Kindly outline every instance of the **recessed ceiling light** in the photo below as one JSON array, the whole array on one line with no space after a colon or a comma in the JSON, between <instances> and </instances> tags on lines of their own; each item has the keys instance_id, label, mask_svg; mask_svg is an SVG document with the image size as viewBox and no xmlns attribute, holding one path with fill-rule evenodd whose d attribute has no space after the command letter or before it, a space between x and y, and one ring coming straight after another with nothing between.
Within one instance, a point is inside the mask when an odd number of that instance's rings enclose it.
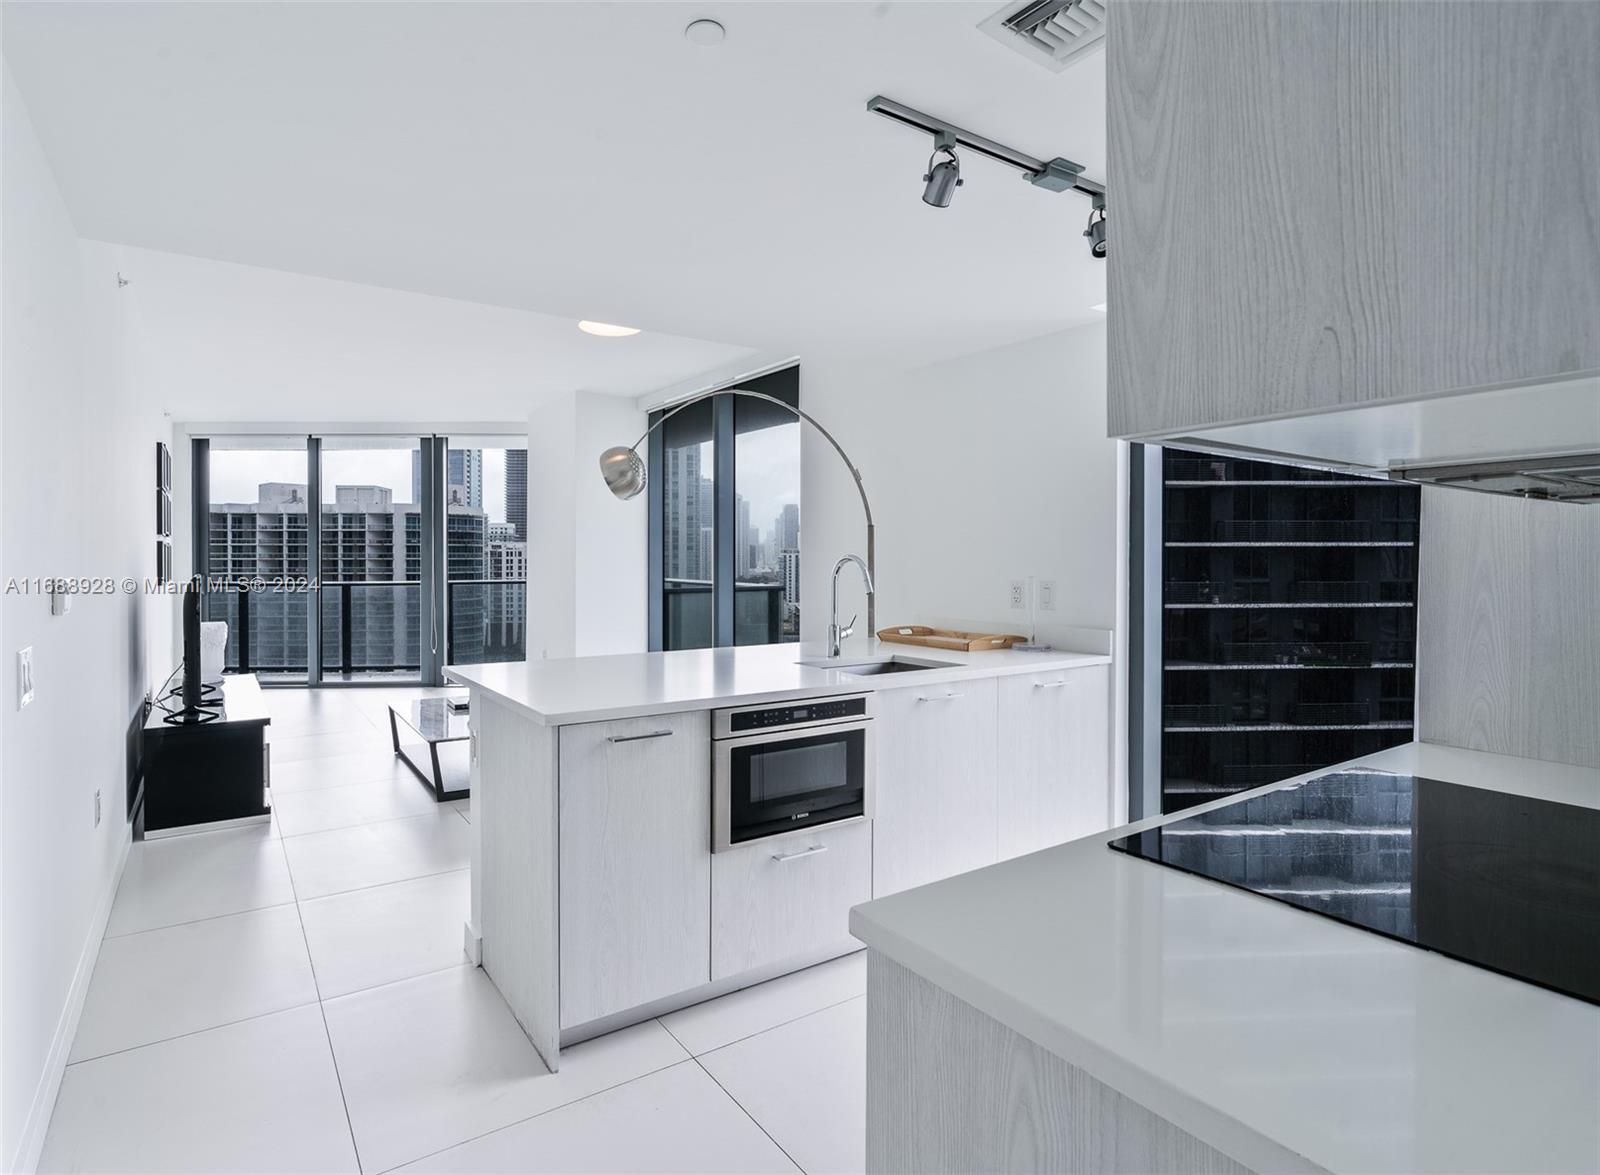
<instances>
[{"instance_id":1,"label":"recessed ceiling light","mask_svg":"<svg viewBox=\"0 0 1600 1175\"><path fill-rule=\"evenodd\" d=\"M586 320L581 320L578 325L580 330L593 335L604 337L625 337L634 335L639 333L639 329L617 325Z\"/></svg>"},{"instance_id":2,"label":"recessed ceiling light","mask_svg":"<svg viewBox=\"0 0 1600 1175\"><path fill-rule=\"evenodd\" d=\"M699 45L717 45L725 39L726 31L723 25L713 19L698 19L691 22L685 29L685 38L692 43Z\"/></svg>"},{"instance_id":3,"label":"recessed ceiling light","mask_svg":"<svg viewBox=\"0 0 1600 1175\"><path fill-rule=\"evenodd\" d=\"M1104 302L1091 306L1091 309L1103 313L1107 312L1107 303Z\"/></svg>"}]
</instances>

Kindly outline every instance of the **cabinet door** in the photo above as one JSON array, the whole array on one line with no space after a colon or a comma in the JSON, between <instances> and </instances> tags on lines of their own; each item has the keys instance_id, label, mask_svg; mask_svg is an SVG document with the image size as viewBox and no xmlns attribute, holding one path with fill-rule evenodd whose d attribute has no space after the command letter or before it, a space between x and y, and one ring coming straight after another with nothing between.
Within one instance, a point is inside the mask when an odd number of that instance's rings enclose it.
<instances>
[{"instance_id":1,"label":"cabinet door","mask_svg":"<svg viewBox=\"0 0 1600 1175\"><path fill-rule=\"evenodd\" d=\"M710 763L708 714L694 713L564 727L560 731L560 896L561 1024L567 1028L709 982L710 941Z\"/></svg>"},{"instance_id":2,"label":"cabinet door","mask_svg":"<svg viewBox=\"0 0 1600 1175\"><path fill-rule=\"evenodd\" d=\"M878 897L993 863L997 850L996 743L996 685L993 678L935 686L889 690L879 693L877 727L878 764L874 840L874 895Z\"/></svg>"},{"instance_id":3,"label":"cabinet door","mask_svg":"<svg viewBox=\"0 0 1600 1175\"><path fill-rule=\"evenodd\" d=\"M1109 669L1104 665L1003 678L998 683L998 774L999 857L1005 859L1109 828L1112 796L1109 769Z\"/></svg>"},{"instance_id":4,"label":"cabinet door","mask_svg":"<svg viewBox=\"0 0 1600 1175\"><path fill-rule=\"evenodd\" d=\"M1109 433L1120 436L1180 436L1199 427L1567 375L1600 368L1600 10L1595 3L1348 3L1311 0L1284 4L1109 3L1107 7L1109 254Z\"/></svg>"},{"instance_id":5,"label":"cabinet door","mask_svg":"<svg viewBox=\"0 0 1600 1175\"><path fill-rule=\"evenodd\" d=\"M815 959L860 948L848 929L848 909L872 897L872 832L870 822L822 827L806 834L769 839L716 854L712 862L712 980L717 980L788 960Z\"/></svg>"}]
</instances>

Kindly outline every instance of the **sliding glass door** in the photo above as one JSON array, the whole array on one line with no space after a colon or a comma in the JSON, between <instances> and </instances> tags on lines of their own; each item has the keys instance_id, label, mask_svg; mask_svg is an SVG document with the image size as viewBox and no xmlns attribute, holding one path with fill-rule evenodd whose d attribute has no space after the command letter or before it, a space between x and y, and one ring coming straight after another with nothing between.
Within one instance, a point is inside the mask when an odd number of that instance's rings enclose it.
<instances>
[{"instance_id":1,"label":"sliding glass door","mask_svg":"<svg viewBox=\"0 0 1600 1175\"><path fill-rule=\"evenodd\" d=\"M205 617L229 623L226 669L259 674L264 684L442 683L443 665L522 659L525 654L527 544L526 451L518 437L375 436L218 436L194 441L194 568L206 581Z\"/></svg>"},{"instance_id":2,"label":"sliding glass door","mask_svg":"<svg viewBox=\"0 0 1600 1175\"><path fill-rule=\"evenodd\" d=\"M308 455L305 437L213 438L206 447L208 476L195 482L208 486L207 510L195 514L205 520L205 535L197 535L195 569L205 574L208 590L203 607L207 618L229 623L224 666L231 671L257 673L263 682L303 685L308 679L307 591L313 580L308 551Z\"/></svg>"},{"instance_id":3,"label":"sliding glass door","mask_svg":"<svg viewBox=\"0 0 1600 1175\"><path fill-rule=\"evenodd\" d=\"M671 413L652 416L661 425L649 437L651 556L649 611L651 648L667 650L778 643L799 640L801 420L778 403L727 394L708 398ZM736 388L765 394L798 408L798 368L790 368L742 382Z\"/></svg>"},{"instance_id":4,"label":"sliding glass door","mask_svg":"<svg viewBox=\"0 0 1600 1175\"><path fill-rule=\"evenodd\" d=\"M418 438L374 437L321 438L320 527L321 663L323 681L420 681L422 669L423 614L421 484L422 443Z\"/></svg>"},{"instance_id":5,"label":"sliding glass door","mask_svg":"<svg viewBox=\"0 0 1600 1175\"><path fill-rule=\"evenodd\" d=\"M504 437L451 437L445 456L445 594L447 618L447 663L466 664L521 660L525 658L527 553L526 449L506 447Z\"/></svg>"}]
</instances>

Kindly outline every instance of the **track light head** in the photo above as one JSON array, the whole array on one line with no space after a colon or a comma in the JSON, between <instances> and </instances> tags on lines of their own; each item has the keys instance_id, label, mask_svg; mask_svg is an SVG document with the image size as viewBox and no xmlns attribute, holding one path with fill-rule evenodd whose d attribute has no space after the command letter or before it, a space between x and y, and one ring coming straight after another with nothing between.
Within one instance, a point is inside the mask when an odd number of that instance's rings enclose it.
<instances>
[{"instance_id":1,"label":"track light head","mask_svg":"<svg viewBox=\"0 0 1600 1175\"><path fill-rule=\"evenodd\" d=\"M1095 199L1086 229L1082 235L1089 240L1092 258L1103 259L1107 256L1106 219L1103 197Z\"/></svg>"},{"instance_id":2,"label":"track light head","mask_svg":"<svg viewBox=\"0 0 1600 1175\"><path fill-rule=\"evenodd\" d=\"M959 159L953 147L941 144L930 157L928 171L923 177L925 188L922 199L928 205L939 208L949 207L955 189L963 184L960 174ZM945 158L936 163L943 154Z\"/></svg>"}]
</instances>

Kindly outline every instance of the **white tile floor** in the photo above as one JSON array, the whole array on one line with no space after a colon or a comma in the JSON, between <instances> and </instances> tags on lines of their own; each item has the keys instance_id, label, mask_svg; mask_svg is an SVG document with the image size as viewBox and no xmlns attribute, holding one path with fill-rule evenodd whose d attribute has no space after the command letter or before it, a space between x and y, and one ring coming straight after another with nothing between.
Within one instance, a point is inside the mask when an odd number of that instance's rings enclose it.
<instances>
[{"instance_id":1,"label":"white tile floor","mask_svg":"<svg viewBox=\"0 0 1600 1175\"><path fill-rule=\"evenodd\" d=\"M387 748L386 704L423 690L271 691L275 815L271 825L142 842L131 850L48 1134L40 1170L175 1172L272 1171L666 1172L860 1171L864 1162L864 955L851 956L565 1049L560 1073L548 1074L485 974L464 964L460 940L469 905L470 800L438 806Z\"/></svg>"}]
</instances>

